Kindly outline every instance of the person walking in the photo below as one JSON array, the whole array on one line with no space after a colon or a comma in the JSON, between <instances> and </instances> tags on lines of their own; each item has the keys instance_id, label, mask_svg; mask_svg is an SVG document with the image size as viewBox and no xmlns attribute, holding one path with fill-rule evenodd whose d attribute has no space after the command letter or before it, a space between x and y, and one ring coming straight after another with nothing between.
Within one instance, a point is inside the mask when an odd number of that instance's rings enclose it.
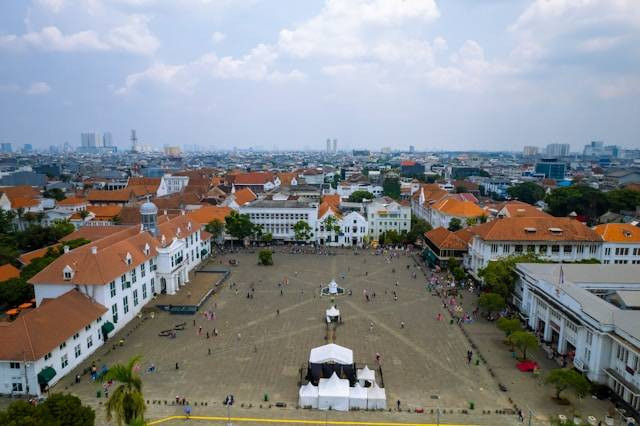
<instances>
[{"instance_id":1,"label":"person walking","mask_svg":"<svg viewBox=\"0 0 640 426\"><path fill-rule=\"evenodd\" d=\"M406 328L405 327L405 322L403 321L401 321L401 325L400 323L402 329Z\"/></svg>"},{"instance_id":2,"label":"person walking","mask_svg":"<svg viewBox=\"0 0 640 426\"><path fill-rule=\"evenodd\" d=\"M402 402L398 399L396 403L397 407L397 410L400 411L401 403Z\"/></svg>"},{"instance_id":3,"label":"person walking","mask_svg":"<svg viewBox=\"0 0 640 426\"><path fill-rule=\"evenodd\" d=\"M470 364L473 356L473 352L469 350L467 353L467 356L468 364Z\"/></svg>"}]
</instances>

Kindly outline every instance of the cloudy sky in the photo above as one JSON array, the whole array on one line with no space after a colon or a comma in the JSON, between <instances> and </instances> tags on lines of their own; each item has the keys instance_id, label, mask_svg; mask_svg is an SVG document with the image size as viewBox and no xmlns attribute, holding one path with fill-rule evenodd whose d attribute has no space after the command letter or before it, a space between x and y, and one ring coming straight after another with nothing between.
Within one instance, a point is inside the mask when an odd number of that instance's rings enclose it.
<instances>
[{"instance_id":1,"label":"cloudy sky","mask_svg":"<svg viewBox=\"0 0 640 426\"><path fill-rule=\"evenodd\" d=\"M0 2L0 140L40 147L67 142L78 146L81 131L111 131L118 146L127 146L128 129L137 128L140 141L160 147L166 144L194 144L222 149L236 147L323 148L326 137L338 137L340 148L381 147L430 149L519 149L524 145L544 145L554 142L570 143L576 151L591 140L640 148L640 0L80 0L23 0Z\"/></svg>"}]
</instances>

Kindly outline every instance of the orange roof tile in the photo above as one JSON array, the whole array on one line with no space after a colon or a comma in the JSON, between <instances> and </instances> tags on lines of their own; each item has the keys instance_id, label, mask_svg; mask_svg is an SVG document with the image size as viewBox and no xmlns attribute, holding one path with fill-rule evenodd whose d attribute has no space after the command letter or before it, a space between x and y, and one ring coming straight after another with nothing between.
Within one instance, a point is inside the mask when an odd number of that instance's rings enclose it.
<instances>
[{"instance_id":1,"label":"orange roof tile","mask_svg":"<svg viewBox=\"0 0 640 426\"><path fill-rule=\"evenodd\" d=\"M477 217L485 215L485 211L474 203L469 201L462 201L455 198L446 198L435 204L432 208L450 216L465 217L469 218L473 217Z\"/></svg>"},{"instance_id":2,"label":"orange roof tile","mask_svg":"<svg viewBox=\"0 0 640 426\"><path fill-rule=\"evenodd\" d=\"M602 241L601 237L595 232L579 221L570 218L546 217L532 217L528 218L520 217L513 217L509 218L499 219L472 227L468 228L469 231L486 241L564 241L587 242L598 242Z\"/></svg>"},{"instance_id":3,"label":"orange roof tile","mask_svg":"<svg viewBox=\"0 0 640 426\"><path fill-rule=\"evenodd\" d=\"M285 185L286 186L291 185L292 180L297 179L297 173L293 172L281 172L283 173L278 173L277 175L281 182L281 185Z\"/></svg>"},{"instance_id":4,"label":"orange roof tile","mask_svg":"<svg viewBox=\"0 0 640 426\"><path fill-rule=\"evenodd\" d=\"M257 198L256 194L249 188L243 188L241 189L236 191L234 195L235 195L235 199L236 203L240 206L242 206L249 202L256 200Z\"/></svg>"},{"instance_id":5,"label":"orange roof tile","mask_svg":"<svg viewBox=\"0 0 640 426\"><path fill-rule=\"evenodd\" d=\"M424 236L440 249L455 250L467 250L468 246L466 242L461 239L453 232L447 229L442 227L438 227L429 231L424 234Z\"/></svg>"},{"instance_id":6,"label":"orange roof tile","mask_svg":"<svg viewBox=\"0 0 640 426\"><path fill-rule=\"evenodd\" d=\"M128 202L132 198L133 192L129 189L124 189L122 190L107 191L103 190L89 190L87 197L88 201L93 202L107 201L112 202Z\"/></svg>"},{"instance_id":7,"label":"orange roof tile","mask_svg":"<svg viewBox=\"0 0 640 426\"><path fill-rule=\"evenodd\" d=\"M7 264L0 266L0 282L2 282L8 280L12 278L16 278L20 276L20 270L14 267L14 266L10 264Z\"/></svg>"},{"instance_id":8,"label":"orange roof tile","mask_svg":"<svg viewBox=\"0 0 640 426\"><path fill-rule=\"evenodd\" d=\"M14 197L35 198L40 196L40 192L32 187L28 185L20 185L16 186L0 187L0 193L5 193L11 201Z\"/></svg>"},{"instance_id":9,"label":"orange roof tile","mask_svg":"<svg viewBox=\"0 0 640 426\"><path fill-rule=\"evenodd\" d=\"M268 182L273 182L275 179L275 175L270 172L250 172L248 173L243 173L235 175L234 183L237 185L263 185Z\"/></svg>"},{"instance_id":10,"label":"orange roof tile","mask_svg":"<svg viewBox=\"0 0 640 426\"><path fill-rule=\"evenodd\" d=\"M333 212L334 216L339 216L339 212L336 206L326 201L325 201L320 204L320 205L318 209L318 219L324 217L326 213L330 211Z\"/></svg>"},{"instance_id":11,"label":"orange roof tile","mask_svg":"<svg viewBox=\"0 0 640 426\"><path fill-rule=\"evenodd\" d=\"M324 195L322 198L322 202L325 202L337 208L340 205L341 199L339 194L330 194L328 195Z\"/></svg>"},{"instance_id":12,"label":"orange roof tile","mask_svg":"<svg viewBox=\"0 0 640 426\"><path fill-rule=\"evenodd\" d=\"M509 217L552 217L552 216L538 208L530 204L519 201L508 201L499 211L504 213Z\"/></svg>"},{"instance_id":13,"label":"orange roof tile","mask_svg":"<svg viewBox=\"0 0 640 426\"><path fill-rule=\"evenodd\" d=\"M593 229L597 234L601 236L603 240L607 242L626 243L640 243L640 228L637 227L630 224L616 223L611 223L595 226Z\"/></svg>"},{"instance_id":14,"label":"orange roof tile","mask_svg":"<svg viewBox=\"0 0 640 426\"><path fill-rule=\"evenodd\" d=\"M86 204L88 202L87 199L73 196L69 197L57 202L57 204L61 206L76 205Z\"/></svg>"},{"instance_id":15,"label":"orange roof tile","mask_svg":"<svg viewBox=\"0 0 640 426\"><path fill-rule=\"evenodd\" d=\"M120 214L122 210L122 206L116 205L109 205L105 206L88 206L86 209L95 215L95 219L110 219Z\"/></svg>"},{"instance_id":16,"label":"orange roof tile","mask_svg":"<svg viewBox=\"0 0 640 426\"><path fill-rule=\"evenodd\" d=\"M48 246L22 254L18 259L23 265L27 265L31 263L34 259L42 257L46 255L48 249L56 246L55 243L54 245Z\"/></svg>"},{"instance_id":17,"label":"orange roof tile","mask_svg":"<svg viewBox=\"0 0 640 426\"><path fill-rule=\"evenodd\" d=\"M34 207L38 205L39 205L39 201L35 199L31 198L21 197L14 197L11 201L11 208L13 209L24 208Z\"/></svg>"},{"instance_id":18,"label":"orange roof tile","mask_svg":"<svg viewBox=\"0 0 640 426\"><path fill-rule=\"evenodd\" d=\"M198 209L190 211L188 214L189 217L202 224L207 224L217 219L223 223L225 222L225 218L230 215L233 210L228 207L208 206L204 206Z\"/></svg>"},{"instance_id":19,"label":"orange roof tile","mask_svg":"<svg viewBox=\"0 0 640 426\"><path fill-rule=\"evenodd\" d=\"M42 304L38 308L24 312L14 321L5 326L0 327L0 339L3 343L0 347L0 359L20 361L26 360L35 361L41 358L84 327L94 321L106 312L107 308L75 290L71 290L61 296L54 299L44 299Z\"/></svg>"},{"instance_id":20,"label":"orange roof tile","mask_svg":"<svg viewBox=\"0 0 640 426\"><path fill-rule=\"evenodd\" d=\"M96 241L100 239L121 231L129 227L119 226L84 226L67 235L60 240L62 242L66 242L82 238L91 241Z\"/></svg>"}]
</instances>

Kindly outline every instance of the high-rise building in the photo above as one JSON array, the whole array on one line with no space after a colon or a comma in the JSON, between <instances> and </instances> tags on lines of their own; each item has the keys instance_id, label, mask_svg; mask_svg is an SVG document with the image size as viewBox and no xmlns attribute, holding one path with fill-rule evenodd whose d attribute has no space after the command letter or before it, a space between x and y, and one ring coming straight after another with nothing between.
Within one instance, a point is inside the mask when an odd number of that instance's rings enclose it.
<instances>
[{"instance_id":1,"label":"high-rise building","mask_svg":"<svg viewBox=\"0 0 640 426\"><path fill-rule=\"evenodd\" d=\"M545 152L547 156L556 157L564 157L570 155L570 144L561 144L555 143L553 144L548 144Z\"/></svg>"},{"instance_id":2,"label":"high-rise building","mask_svg":"<svg viewBox=\"0 0 640 426\"><path fill-rule=\"evenodd\" d=\"M539 148L535 146L525 146L523 149L523 155L527 157L532 157L538 155L539 151Z\"/></svg>"},{"instance_id":3,"label":"high-rise building","mask_svg":"<svg viewBox=\"0 0 640 426\"><path fill-rule=\"evenodd\" d=\"M112 136L111 132L104 132L103 137L103 146L106 147L113 147L113 143Z\"/></svg>"},{"instance_id":4,"label":"high-rise building","mask_svg":"<svg viewBox=\"0 0 640 426\"><path fill-rule=\"evenodd\" d=\"M604 146L604 142L602 141L591 141L590 144L586 145L583 151L583 155L588 156L598 156L602 154L603 152Z\"/></svg>"},{"instance_id":5,"label":"high-rise building","mask_svg":"<svg viewBox=\"0 0 640 426\"><path fill-rule=\"evenodd\" d=\"M415 153L415 147L414 145L410 145L409 148L409 153Z\"/></svg>"},{"instance_id":6,"label":"high-rise building","mask_svg":"<svg viewBox=\"0 0 640 426\"><path fill-rule=\"evenodd\" d=\"M331 139L327 139L326 142L326 152L329 153L331 152Z\"/></svg>"},{"instance_id":7,"label":"high-rise building","mask_svg":"<svg viewBox=\"0 0 640 426\"><path fill-rule=\"evenodd\" d=\"M32 152L33 150L32 144L24 144L23 151L23 152L28 153Z\"/></svg>"},{"instance_id":8,"label":"high-rise building","mask_svg":"<svg viewBox=\"0 0 640 426\"><path fill-rule=\"evenodd\" d=\"M558 180L562 180L565 178L566 166L564 162L559 161L555 158L544 158L536 163L535 168L535 172L538 174L543 174L547 178Z\"/></svg>"},{"instance_id":9,"label":"high-rise building","mask_svg":"<svg viewBox=\"0 0 640 426\"><path fill-rule=\"evenodd\" d=\"M332 153L335 154L337 153L337 139L334 138L333 140L332 147Z\"/></svg>"},{"instance_id":10,"label":"high-rise building","mask_svg":"<svg viewBox=\"0 0 640 426\"><path fill-rule=\"evenodd\" d=\"M5 153L11 153L12 151L12 144L10 143L6 143L6 142L0 144L0 152Z\"/></svg>"},{"instance_id":11,"label":"high-rise building","mask_svg":"<svg viewBox=\"0 0 640 426\"><path fill-rule=\"evenodd\" d=\"M91 150L102 146L102 138L100 134L95 132L90 133L81 133L81 148L87 150Z\"/></svg>"}]
</instances>

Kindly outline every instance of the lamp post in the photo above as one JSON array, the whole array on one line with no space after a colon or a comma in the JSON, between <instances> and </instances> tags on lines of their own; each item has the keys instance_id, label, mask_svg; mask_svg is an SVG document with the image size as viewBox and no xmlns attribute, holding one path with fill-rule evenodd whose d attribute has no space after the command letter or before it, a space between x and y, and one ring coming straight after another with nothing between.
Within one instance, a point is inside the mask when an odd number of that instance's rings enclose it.
<instances>
[{"instance_id":1,"label":"lamp post","mask_svg":"<svg viewBox=\"0 0 640 426\"><path fill-rule=\"evenodd\" d=\"M437 426L441 425L440 424L440 410L438 407L436 410L436 422Z\"/></svg>"}]
</instances>

